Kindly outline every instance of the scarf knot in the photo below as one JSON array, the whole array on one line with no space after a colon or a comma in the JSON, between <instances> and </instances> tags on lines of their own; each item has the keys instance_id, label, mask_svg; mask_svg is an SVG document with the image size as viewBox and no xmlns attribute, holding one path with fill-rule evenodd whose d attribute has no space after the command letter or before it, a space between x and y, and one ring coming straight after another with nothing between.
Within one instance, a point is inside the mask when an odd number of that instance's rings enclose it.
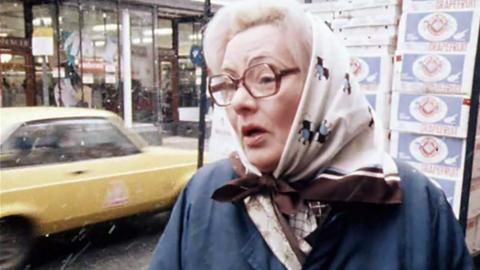
<instances>
[{"instance_id":1,"label":"scarf knot","mask_svg":"<svg viewBox=\"0 0 480 270\"><path fill-rule=\"evenodd\" d=\"M280 212L289 216L294 215L297 211L302 201L298 192L285 182L275 178L271 175L265 175L259 176L251 174L247 174L231 181L227 184L221 187L214 192L212 196L212 199L222 202L238 202L252 195L263 194L271 196L277 207L279 208Z\"/></svg>"},{"instance_id":2,"label":"scarf knot","mask_svg":"<svg viewBox=\"0 0 480 270\"><path fill-rule=\"evenodd\" d=\"M267 191L275 193L279 192L278 191L278 186L276 181L273 175L268 174L270 175L265 175L261 177L258 177L257 182L258 180L258 185L262 190L263 191Z\"/></svg>"},{"instance_id":3,"label":"scarf knot","mask_svg":"<svg viewBox=\"0 0 480 270\"><path fill-rule=\"evenodd\" d=\"M260 176L249 173L245 173L245 169L238 158L235 155L230 156L234 170L239 177L231 181L227 184L217 189L212 195L212 199L222 202L239 202L248 197L253 195L262 194L270 196L281 213L290 216L294 215L298 210L303 202L299 192L293 188L286 182L280 179L276 179L272 174L265 174Z\"/></svg>"},{"instance_id":4,"label":"scarf knot","mask_svg":"<svg viewBox=\"0 0 480 270\"><path fill-rule=\"evenodd\" d=\"M262 194L268 196L272 199L274 204L282 214L289 216L295 215L303 204L307 201L317 201L327 203L343 202L344 203L359 203L379 205L383 204L390 205L400 204L402 200L402 192L398 179L398 175L384 175L383 170L376 168L362 168L350 174L344 175L338 175L325 173L318 177L314 181L304 182L301 181L291 184L281 179L277 179L271 174L265 174L260 176L246 172L240 160L237 156L232 155L230 158L235 172L239 177L219 188L212 194L212 199L222 202L239 202L248 197L254 195Z\"/></svg>"}]
</instances>

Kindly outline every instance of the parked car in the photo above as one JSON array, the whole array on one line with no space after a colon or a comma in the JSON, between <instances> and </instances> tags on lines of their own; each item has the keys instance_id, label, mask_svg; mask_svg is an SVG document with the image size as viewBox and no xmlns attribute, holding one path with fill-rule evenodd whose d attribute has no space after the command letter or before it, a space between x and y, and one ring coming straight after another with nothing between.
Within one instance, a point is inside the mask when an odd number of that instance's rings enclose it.
<instances>
[{"instance_id":1,"label":"parked car","mask_svg":"<svg viewBox=\"0 0 480 270\"><path fill-rule=\"evenodd\" d=\"M171 207L179 192L196 169L196 152L155 146L148 146L140 136L124 127L122 119L109 111L76 108L24 107L22 108L0 108L0 115L0 169L0 269L16 269L24 263L35 238L42 235L55 233L91 224L147 211Z\"/></svg>"}]
</instances>

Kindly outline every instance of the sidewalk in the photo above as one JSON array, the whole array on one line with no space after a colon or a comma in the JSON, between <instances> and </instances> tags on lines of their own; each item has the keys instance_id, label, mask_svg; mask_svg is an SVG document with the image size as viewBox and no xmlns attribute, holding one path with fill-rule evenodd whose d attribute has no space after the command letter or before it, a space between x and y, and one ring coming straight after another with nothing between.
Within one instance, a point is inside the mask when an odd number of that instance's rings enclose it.
<instances>
[{"instance_id":1,"label":"sidewalk","mask_svg":"<svg viewBox=\"0 0 480 270\"><path fill-rule=\"evenodd\" d=\"M164 146L182 149L197 150L198 148L198 138L185 137L179 136L166 136L162 138L162 142L163 140L162 146ZM204 150L208 152L208 140L205 141Z\"/></svg>"}]
</instances>

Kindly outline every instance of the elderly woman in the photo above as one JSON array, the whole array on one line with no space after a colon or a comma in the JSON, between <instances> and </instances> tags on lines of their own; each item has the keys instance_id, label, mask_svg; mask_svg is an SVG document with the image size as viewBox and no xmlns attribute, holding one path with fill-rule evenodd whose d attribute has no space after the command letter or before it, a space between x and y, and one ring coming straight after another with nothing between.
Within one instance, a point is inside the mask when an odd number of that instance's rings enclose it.
<instances>
[{"instance_id":1,"label":"elderly woman","mask_svg":"<svg viewBox=\"0 0 480 270\"><path fill-rule=\"evenodd\" d=\"M462 233L442 192L420 173L388 156L381 147L382 130L366 100L349 74L349 56L324 23L307 15L295 1L270 1L241 1L221 9L209 24L205 32L204 50L207 63L213 74L209 79L209 90L216 105L226 108L234 136L238 139L240 147L229 159L213 163L199 170L180 195L164 232L154 253L151 269L428 269L472 269L472 261L466 248Z\"/></svg>"}]
</instances>

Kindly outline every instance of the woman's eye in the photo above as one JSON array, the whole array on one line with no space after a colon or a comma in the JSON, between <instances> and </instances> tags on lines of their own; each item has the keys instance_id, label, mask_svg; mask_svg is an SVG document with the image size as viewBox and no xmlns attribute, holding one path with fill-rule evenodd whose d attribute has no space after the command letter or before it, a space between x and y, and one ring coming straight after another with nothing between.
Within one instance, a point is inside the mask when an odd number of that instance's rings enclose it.
<instances>
[{"instance_id":1,"label":"woman's eye","mask_svg":"<svg viewBox=\"0 0 480 270\"><path fill-rule=\"evenodd\" d=\"M270 76L264 76L260 78L259 82L263 84L267 84L271 83L275 81L275 78Z\"/></svg>"}]
</instances>

